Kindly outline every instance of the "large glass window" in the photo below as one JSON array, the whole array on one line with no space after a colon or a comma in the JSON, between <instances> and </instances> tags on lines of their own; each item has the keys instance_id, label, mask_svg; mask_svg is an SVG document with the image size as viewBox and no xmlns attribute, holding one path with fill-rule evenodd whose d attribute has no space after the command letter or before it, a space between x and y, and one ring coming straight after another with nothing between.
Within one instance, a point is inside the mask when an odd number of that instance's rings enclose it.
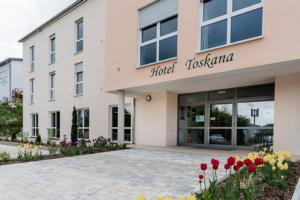
<instances>
[{"instance_id":1,"label":"large glass window","mask_svg":"<svg viewBox=\"0 0 300 200\"><path fill-rule=\"evenodd\" d=\"M30 104L33 104L34 102L34 97L35 89L35 85L34 82L35 84L35 79L30 79Z\"/></svg>"},{"instance_id":2,"label":"large glass window","mask_svg":"<svg viewBox=\"0 0 300 200\"><path fill-rule=\"evenodd\" d=\"M35 46L31 46L30 49L30 72L34 72L35 70Z\"/></svg>"},{"instance_id":3,"label":"large glass window","mask_svg":"<svg viewBox=\"0 0 300 200\"><path fill-rule=\"evenodd\" d=\"M75 96L79 96L83 95L83 89L84 79L83 74L84 76L83 71L83 63L81 62L82 63L77 63L75 66Z\"/></svg>"},{"instance_id":4,"label":"large glass window","mask_svg":"<svg viewBox=\"0 0 300 200\"><path fill-rule=\"evenodd\" d=\"M89 109L78 109L77 112L77 116L78 134L78 139L89 139L90 115Z\"/></svg>"},{"instance_id":5,"label":"large glass window","mask_svg":"<svg viewBox=\"0 0 300 200\"><path fill-rule=\"evenodd\" d=\"M148 27L141 29L141 34L140 55L140 65L144 65L168 59L177 57L177 16L162 21Z\"/></svg>"},{"instance_id":6,"label":"large glass window","mask_svg":"<svg viewBox=\"0 0 300 200\"><path fill-rule=\"evenodd\" d=\"M258 37L262 35L263 7L261 0L204 0L202 4L202 8L201 33L201 42L200 49L203 50L226 45L227 44L233 43L249 39Z\"/></svg>"},{"instance_id":7,"label":"large glass window","mask_svg":"<svg viewBox=\"0 0 300 200\"><path fill-rule=\"evenodd\" d=\"M131 142L132 138L132 107L131 105L127 105L125 108L124 113L124 123L125 127L124 134L124 141L127 142ZM113 106L112 108L111 106L111 136L113 141L117 141L118 139L118 108L117 106Z\"/></svg>"},{"instance_id":8,"label":"large glass window","mask_svg":"<svg viewBox=\"0 0 300 200\"><path fill-rule=\"evenodd\" d=\"M274 115L274 103L273 99L268 101L258 101L238 102L238 111L237 124L238 128L237 135L237 145L242 146L252 146L256 145L261 146L268 146L272 145L273 137Z\"/></svg>"}]
</instances>

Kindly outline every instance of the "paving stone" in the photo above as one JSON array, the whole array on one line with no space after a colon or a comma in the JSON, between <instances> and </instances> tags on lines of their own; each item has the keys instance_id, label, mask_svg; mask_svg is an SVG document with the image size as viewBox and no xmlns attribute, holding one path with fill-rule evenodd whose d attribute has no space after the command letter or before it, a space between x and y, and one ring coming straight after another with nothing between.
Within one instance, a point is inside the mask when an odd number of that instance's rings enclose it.
<instances>
[{"instance_id":1,"label":"paving stone","mask_svg":"<svg viewBox=\"0 0 300 200\"><path fill-rule=\"evenodd\" d=\"M199 189L198 178L200 161L210 163L211 155L204 153L173 152L135 149L128 150L111 152L59 159L3 166L0 167L0 199L20 199L25 200L29 199L66 200L91 200L95 199L100 200L130 200L141 194L147 194L149 200L160 194L177 196L191 194ZM222 169L227 156L215 154L213 158L220 159L220 165L219 178L223 178L226 172ZM207 177L211 177L211 172L207 172Z\"/></svg>"}]
</instances>

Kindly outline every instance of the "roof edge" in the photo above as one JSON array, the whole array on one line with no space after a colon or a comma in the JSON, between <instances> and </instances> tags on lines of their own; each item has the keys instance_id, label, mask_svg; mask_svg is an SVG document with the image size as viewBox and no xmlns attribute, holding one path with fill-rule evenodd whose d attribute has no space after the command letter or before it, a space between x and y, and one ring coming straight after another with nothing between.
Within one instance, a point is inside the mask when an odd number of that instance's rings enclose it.
<instances>
[{"instance_id":1,"label":"roof edge","mask_svg":"<svg viewBox=\"0 0 300 200\"><path fill-rule=\"evenodd\" d=\"M13 61L20 61L20 62L24 60L21 58L8 58L2 61L0 61L0 67L1 67Z\"/></svg>"},{"instance_id":2,"label":"roof edge","mask_svg":"<svg viewBox=\"0 0 300 200\"><path fill-rule=\"evenodd\" d=\"M59 19L79 6L89 0L77 0L66 8L61 11L53 17L48 20L42 24L26 35L17 42L21 43L25 41L30 38L36 34L40 32L51 24Z\"/></svg>"}]
</instances>

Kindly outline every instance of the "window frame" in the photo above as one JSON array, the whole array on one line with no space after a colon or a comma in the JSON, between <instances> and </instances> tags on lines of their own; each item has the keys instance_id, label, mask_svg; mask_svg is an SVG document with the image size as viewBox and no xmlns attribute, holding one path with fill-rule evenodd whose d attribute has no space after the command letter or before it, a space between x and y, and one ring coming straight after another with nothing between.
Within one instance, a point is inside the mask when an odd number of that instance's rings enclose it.
<instances>
[{"instance_id":1,"label":"window frame","mask_svg":"<svg viewBox=\"0 0 300 200\"><path fill-rule=\"evenodd\" d=\"M56 89L55 84L56 74L55 72L51 72L50 74L49 72L49 101L55 101L55 93Z\"/></svg>"},{"instance_id":2,"label":"window frame","mask_svg":"<svg viewBox=\"0 0 300 200\"><path fill-rule=\"evenodd\" d=\"M49 113L50 121L49 120L50 124L50 127L49 125L48 131L50 139L60 139L60 126L58 130L58 126L57 128L58 124L58 119L57 117L59 112L59 115L61 115L60 111L53 111ZM53 113L55 117L55 125L53 128L52 124L53 120L52 122L52 117ZM54 136L50 133L54 130Z\"/></svg>"},{"instance_id":3,"label":"window frame","mask_svg":"<svg viewBox=\"0 0 300 200\"><path fill-rule=\"evenodd\" d=\"M75 82L74 80L75 84L74 88L75 90L75 94L76 98L78 96L83 96L84 90L83 85L84 87L84 73L83 69L82 70L77 72L75 71ZM82 85L82 91L81 93L77 93L77 89L78 85ZM78 77L77 79L79 73L82 73L82 81L78 81ZM80 64L81 64L83 68L83 63L84 62L80 62L76 64L75 65L75 70L76 70L76 66Z\"/></svg>"},{"instance_id":4,"label":"window frame","mask_svg":"<svg viewBox=\"0 0 300 200\"><path fill-rule=\"evenodd\" d=\"M84 20L85 19L81 18L75 21L75 54L82 52L84 49ZM82 27L83 31L82 29L83 35L82 33L82 38L78 38L78 27L80 26L77 26L81 23L82 23ZM80 50L78 50L78 43L81 42L82 40L82 49Z\"/></svg>"},{"instance_id":5,"label":"window frame","mask_svg":"<svg viewBox=\"0 0 300 200\"><path fill-rule=\"evenodd\" d=\"M31 79L30 80L30 85L29 83L30 91L30 98L29 101L30 99L30 104L34 104L34 100L35 86L35 79L33 78Z\"/></svg>"},{"instance_id":6,"label":"window frame","mask_svg":"<svg viewBox=\"0 0 300 200\"><path fill-rule=\"evenodd\" d=\"M261 0L261 3L256 4L240 9L236 11L233 11L233 0L227 0L227 14L207 20L208 21L203 21L204 6L204 2L201 0L200 2L199 15L198 20L199 18L198 39L198 43L197 52L200 53L209 51L234 45L251 41L263 38L264 36L264 13L262 16L262 34L259 36L254 37L242 40L235 42L231 42L231 24L232 18L249 12L262 8L264 12L264 0ZM222 20L227 20L227 33L226 44L210 48L205 49L201 50L202 40L202 27L203 27L219 22L224 21Z\"/></svg>"},{"instance_id":7,"label":"window frame","mask_svg":"<svg viewBox=\"0 0 300 200\"><path fill-rule=\"evenodd\" d=\"M171 37L176 36L177 36L177 48L176 50L178 54L178 23L177 26L177 30L174 32L172 32L162 36L160 35L161 31L160 32L161 24L161 23L172 19L176 17L177 17L177 24L178 22L178 14L177 14L164 19L157 22L146 26L147 27L139 28L139 36L138 59L138 66L137 68L145 67L149 65L157 64L163 62L176 59L178 55L177 56L161 60L159 60L160 47L160 41L171 38ZM156 43L156 61L151 63L143 64L141 64L141 49L142 47ZM143 30L152 26L156 25L156 37L152 39L145 42L142 41L143 37L142 38Z\"/></svg>"},{"instance_id":8,"label":"window frame","mask_svg":"<svg viewBox=\"0 0 300 200\"><path fill-rule=\"evenodd\" d=\"M29 54L30 60L30 68L29 72L34 72L35 70L35 46L33 45L28 49L30 50Z\"/></svg>"},{"instance_id":9,"label":"window frame","mask_svg":"<svg viewBox=\"0 0 300 200\"><path fill-rule=\"evenodd\" d=\"M56 36L57 35L53 34L49 37L49 62L50 66L51 64L55 64L56 62ZM53 45L52 47L52 43L54 40L54 49L52 49Z\"/></svg>"},{"instance_id":10,"label":"window frame","mask_svg":"<svg viewBox=\"0 0 300 200\"><path fill-rule=\"evenodd\" d=\"M90 121L91 123L90 118L91 120L90 115L91 115L90 110L89 108L81 108L76 110L77 114L77 139L81 140L85 139L89 139L90 137ZM85 126L85 121L84 116L85 118L85 112L89 111L88 112L90 113L88 114L89 120L89 127ZM87 131L88 129L88 138L81 138L80 139L79 134L80 130L82 133L82 137L84 134L86 129ZM81 110L81 116L83 120L82 123L82 127L79 127L78 121L79 117L79 113Z\"/></svg>"},{"instance_id":11,"label":"window frame","mask_svg":"<svg viewBox=\"0 0 300 200\"><path fill-rule=\"evenodd\" d=\"M39 117L38 113L34 113L30 114L31 116L31 137L37 137L37 134L39 134Z\"/></svg>"}]
</instances>

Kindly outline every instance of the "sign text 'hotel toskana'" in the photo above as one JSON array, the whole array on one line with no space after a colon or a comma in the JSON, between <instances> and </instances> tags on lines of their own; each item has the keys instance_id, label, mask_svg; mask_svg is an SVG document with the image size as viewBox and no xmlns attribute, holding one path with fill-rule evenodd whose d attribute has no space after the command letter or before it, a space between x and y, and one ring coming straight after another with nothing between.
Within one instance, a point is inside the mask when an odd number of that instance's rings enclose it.
<instances>
[{"instance_id":1,"label":"sign text 'hotel toskana'","mask_svg":"<svg viewBox=\"0 0 300 200\"><path fill-rule=\"evenodd\" d=\"M207 54L205 58L201 59L195 59L197 58L190 59L185 62L185 66L187 70L192 70L202 68L213 68L217 65L219 64L226 63L234 61L234 53L229 53L231 54L212 57L211 58L211 54ZM154 77L170 74L175 72L176 64L177 66L177 61L176 61L170 66L163 66L165 67L159 66L152 69L151 70L151 78Z\"/></svg>"}]
</instances>

